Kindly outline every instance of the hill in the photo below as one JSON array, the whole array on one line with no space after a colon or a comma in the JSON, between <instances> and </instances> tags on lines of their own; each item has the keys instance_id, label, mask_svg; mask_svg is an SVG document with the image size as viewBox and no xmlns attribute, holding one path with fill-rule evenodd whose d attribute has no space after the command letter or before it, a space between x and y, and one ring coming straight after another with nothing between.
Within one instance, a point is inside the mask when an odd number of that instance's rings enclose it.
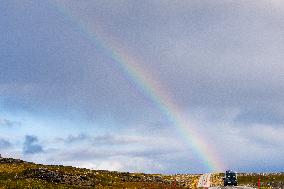
<instances>
[{"instance_id":1,"label":"hill","mask_svg":"<svg viewBox=\"0 0 284 189\"><path fill-rule=\"evenodd\" d=\"M55 165L44 165L32 163L17 159L7 158L0 158L0 189L5 188L35 188L39 189L44 188L55 188L59 189L76 188L118 188L150 188L154 189L158 188L165 189L175 188L179 189L184 188L195 188L201 174L181 174L171 175L153 174L135 173L100 170L92 170L81 168L77 168L69 166ZM284 173L257 174L243 173L239 175L239 183L242 185L253 186L257 186L258 178L261 178L263 188L284 188ZM222 185L222 174L214 174L212 178L212 182L215 186Z\"/></svg>"},{"instance_id":2,"label":"hill","mask_svg":"<svg viewBox=\"0 0 284 189\"><path fill-rule=\"evenodd\" d=\"M175 181L175 176L168 175L154 174L135 173L99 170L92 170L59 165L44 165L27 162L18 159L6 158L0 158L0 188L66 188L136 188L184 188L185 184L182 179ZM187 180L191 182L191 179L198 179L198 175L194 176L187 176Z\"/></svg>"}]
</instances>

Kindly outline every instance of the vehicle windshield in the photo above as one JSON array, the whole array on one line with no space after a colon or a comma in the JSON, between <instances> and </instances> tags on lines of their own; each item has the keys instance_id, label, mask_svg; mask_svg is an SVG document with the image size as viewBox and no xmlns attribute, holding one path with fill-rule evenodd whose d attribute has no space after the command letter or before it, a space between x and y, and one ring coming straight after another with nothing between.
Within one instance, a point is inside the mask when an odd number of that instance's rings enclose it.
<instances>
[{"instance_id":1,"label":"vehicle windshield","mask_svg":"<svg viewBox=\"0 0 284 189\"><path fill-rule=\"evenodd\" d=\"M226 176L227 177L229 178L236 177L236 174L234 173L227 173Z\"/></svg>"}]
</instances>

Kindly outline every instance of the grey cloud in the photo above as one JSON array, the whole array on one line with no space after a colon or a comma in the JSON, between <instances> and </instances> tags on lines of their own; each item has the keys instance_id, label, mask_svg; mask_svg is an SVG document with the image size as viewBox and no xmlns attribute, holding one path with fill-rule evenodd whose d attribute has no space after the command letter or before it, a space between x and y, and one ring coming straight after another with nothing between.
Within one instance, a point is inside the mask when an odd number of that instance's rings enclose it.
<instances>
[{"instance_id":1,"label":"grey cloud","mask_svg":"<svg viewBox=\"0 0 284 189\"><path fill-rule=\"evenodd\" d=\"M64 138L60 138L59 141L63 141L68 144L73 143L80 142L84 142L84 141L88 142L93 145L121 145L134 144L140 141L141 143L141 139L125 135L126 136L120 135L107 134L101 135L93 136L82 133L78 135L69 135L68 137Z\"/></svg>"},{"instance_id":2,"label":"grey cloud","mask_svg":"<svg viewBox=\"0 0 284 189\"><path fill-rule=\"evenodd\" d=\"M39 142L37 137L32 135L26 135L25 138L23 149L24 154L35 154L43 152L43 147L37 142Z\"/></svg>"},{"instance_id":3,"label":"grey cloud","mask_svg":"<svg viewBox=\"0 0 284 189\"><path fill-rule=\"evenodd\" d=\"M121 135L123 136L114 136L109 134L105 134L107 135L98 136L93 139L94 144L99 144L114 145L118 145L133 144L139 142L139 139L134 139L133 137L125 136Z\"/></svg>"},{"instance_id":4,"label":"grey cloud","mask_svg":"<svg viewBox=\"0 0 284 189\"><path fill-rule=\"evenodd\" d=\"M0 126L11 127L20 125L21 123L16 121L12 121L8 119L4 118L1 118L0 116Z\"/></svg>"},{"instance_id":5,"label":"grey cloud","mask_svg":"<svg viewBox=\"0 0 284 189\"><path fill-rule=\"evenodd\" d=\"M9 141L4 139L0 139L0 147L1 149L5 149L11 147L12 145L13 144Z\"/></svg>"},{"instance_id":6,"label":"grey cloud","mask_svg":"<svg viewBox=\"0 0 284 189\"><path fill-rule=\"evenodd\" d=\"M269 107L263 107L259 106L261 107L255 107L252 109L245 109L236 117L235 121L238 122L245 124L264 124L279 125L283 125L284 123L284 113L283 115L281 109L276 110Z\"/></svg>"},{"instance_id":7,"label":"grey cloud","mask_svg":"<svg viewBox=\"0 0 284 189\"><path fill-rule=\"evenodd\" d=\"M90 2L62 3L70 14L74 13L79 22L85 22L96 28L103 30L107 37L112 36L120 41L122 46L129 47L129 54L141 58L141 65L161 82L176 103L183 109L195 109L204 108L204 114L211 114L215 112L215 108L239 108L241 117L250 109L250 119L255 119L255 122L263 122L257 118L263 115L256 109L261 108L268 112L270 106L276 103L284 105L283 95L284 91L282 69L283 44L281 29L284 25L279 18L279 12L271 11L266 1L260 3L213 1L194 1L168 2L154 1L135 2L125 1L108 5L99 2ZM36 50L50 59L49 64L36 64L34 62L14 60L15 63L3 68L2 82L10 83L14 81L21 84L4 85L16 96L7 107L20 104L37 109L42 105L56 108L60 104L66 114L71 109L76 109L96 120L114 119L122 123L147 122L145 118L149 118L150 122L162 116L157 107L147 100L147 95L138 87L133 87L133 83L113 62L104 50L85 41L79 36L71 31L66 40L61 37L61 27L67 27L59 21L55 23L54 32L58 40L53 43L52 49L58 49L61 53L61 58L50 53L45 49L51 49L48 43ZM28 86L23 88L25 95L18 97L17 86ZM280 115L281 108L277 107L274 111ZM37 74L31 78L29 71ZM39 16L32 16L40 20L45 19ZM43 37L51 37L46 33L42 33ZM70 43L76 39L76 44ZM16 78L9 78L12 74ZM34 54L26 56L34 57ZM40 21L36 23L46 23ZM22 85L23 80L26 84ZM29 14L38 14L33 12Z\"/></svg>"},{"instance_id":8,"label":"grey cloud","mask_svg":"<svg viewBox=\"0 0 284 189\"><path fill-rule=\"evenodd\" d=\"M62 138L58 140L61 140L67 143L80 142L85 141L83 140L88 140L89 138L86 134L80 133L82 134L76 135L78 136L70 135L66 138Z\"/></svg>"},{"instance_id":9,"label":"grey cloud","mask_svg":"<svg viewBox=\"0 0 284 189\"><path fill-rule=\"evenodd\" d=\"M107 149L101 148L98 149L94 148L86 148L82 147L79 149L74 149L71 151L65 151L64 153L60 153L58 154L58 158L63 160L72 161L76 160L80 161L87 160L100 160L104 159L104 160L113 158L118 157L131 158L135 158L158 159L162 159L173 154L177 154L181 151L170 149L155 148L149 149L141 149L137 148L137 149L130 150L111 148Z\"/></svg>"},{"instance_id":10,"label":"grey cloud","mask_svg":"<svg viewBox=\"0 0 284 189\"><path fill-rule=\"evenodd\" d=\"M138 2L127 2L117 3L124 8L118 10L115 5L105 5L99 2L98 5L104 7L96 12L97 7L88 3L79 4L87 11L81 14L84 21L86 14L96 17L100 14L101 27L109 34L121 40L122 45L129 46L129 52L144 60L143 67L157 78L171 95L181 108L194 110L202 107L205 114L214 114L216 107L223 111L229 108L240 108L240 117L245 118L244 114L250 114L248 119L253 119L252 122L276 122L274 118L260 118L264 115L257 109L263 109L265 113L270 111L271 106L277 103L282 105L274 109L275 113L281 115L281 107L284 103L283 95L284 91L282 70L283 66L282 62L284 46L282 34L280 28L284 28L283 24L279 18L284 15L271 10L270 2L250 3L243 1L233 2L217 1L213 3L209 1L163 2L144 1L143 6ZM136 103L131 110L127 109L126 114L139 108ZM66 5L71 10L75 12L77 5ZM137 113L128 117L137 118ZM111 102L123 108L124 105ZM117 96L117 100L121 101L122 96ZM104 11L113 13L104 15ZM143 101L139 95L138 101Z\"/></svg>"}]
</instances>

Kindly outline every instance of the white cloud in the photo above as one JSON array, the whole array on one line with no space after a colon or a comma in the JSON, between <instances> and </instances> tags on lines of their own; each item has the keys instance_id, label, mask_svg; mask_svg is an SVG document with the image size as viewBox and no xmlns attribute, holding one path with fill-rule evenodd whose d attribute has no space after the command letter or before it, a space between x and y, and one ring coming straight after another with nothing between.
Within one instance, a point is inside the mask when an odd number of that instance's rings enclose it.
<instances>
[{"instance_id":1,"label":"white cloud","mask_svg":"<svg viewBox=\"0 0 284 189\"><path fill-rule=\"evenodd\" d=\"M72 162L72 164L73 164L77 167L87 168L97 170L106 170L115 171L122 170L123 168L123 164L122 166L121 162L117 161L105 160L101 160L103 161L95 162L93 163L89 161L85 162L75 163L77 162Z\"/></svg>"}]
</instances>

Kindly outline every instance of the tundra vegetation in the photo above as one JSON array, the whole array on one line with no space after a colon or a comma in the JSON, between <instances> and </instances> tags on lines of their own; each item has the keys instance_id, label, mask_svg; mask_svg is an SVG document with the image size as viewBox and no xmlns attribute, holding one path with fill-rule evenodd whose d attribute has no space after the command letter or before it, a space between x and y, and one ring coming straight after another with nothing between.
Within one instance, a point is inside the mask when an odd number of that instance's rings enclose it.
<instances>
[{"instance_id":1,"label":"tundra vegetation","mask_svg":"<svg viewBox=\"0 0 284 189\"><path fill-rule=\"evenodd\" d=\"M179 189L184 188L196 188L196 187L200 174L181 174L171 175L153 174L135 173L99 170L92 170L81 168L77 168L69 166L55 165L44 165L27 162L21 160L9 158L0 158L0 189L20 189L24 188L35 189L50 188L61 189L74 188L72 189L85 188L113 188L117 189L122 188L147 188L158 189L175 188ZM260 178L263 185L263 188L283 188L284 174L282 173L260 174L246 174L244 173L239 175L239 183L242 185L253 186L257 186L258 177ZM211 181L213 185L218 186L222 185L222 174L213 174ZM265 183L268 187L264 187Z\"/></svg>"}]
</instances>

